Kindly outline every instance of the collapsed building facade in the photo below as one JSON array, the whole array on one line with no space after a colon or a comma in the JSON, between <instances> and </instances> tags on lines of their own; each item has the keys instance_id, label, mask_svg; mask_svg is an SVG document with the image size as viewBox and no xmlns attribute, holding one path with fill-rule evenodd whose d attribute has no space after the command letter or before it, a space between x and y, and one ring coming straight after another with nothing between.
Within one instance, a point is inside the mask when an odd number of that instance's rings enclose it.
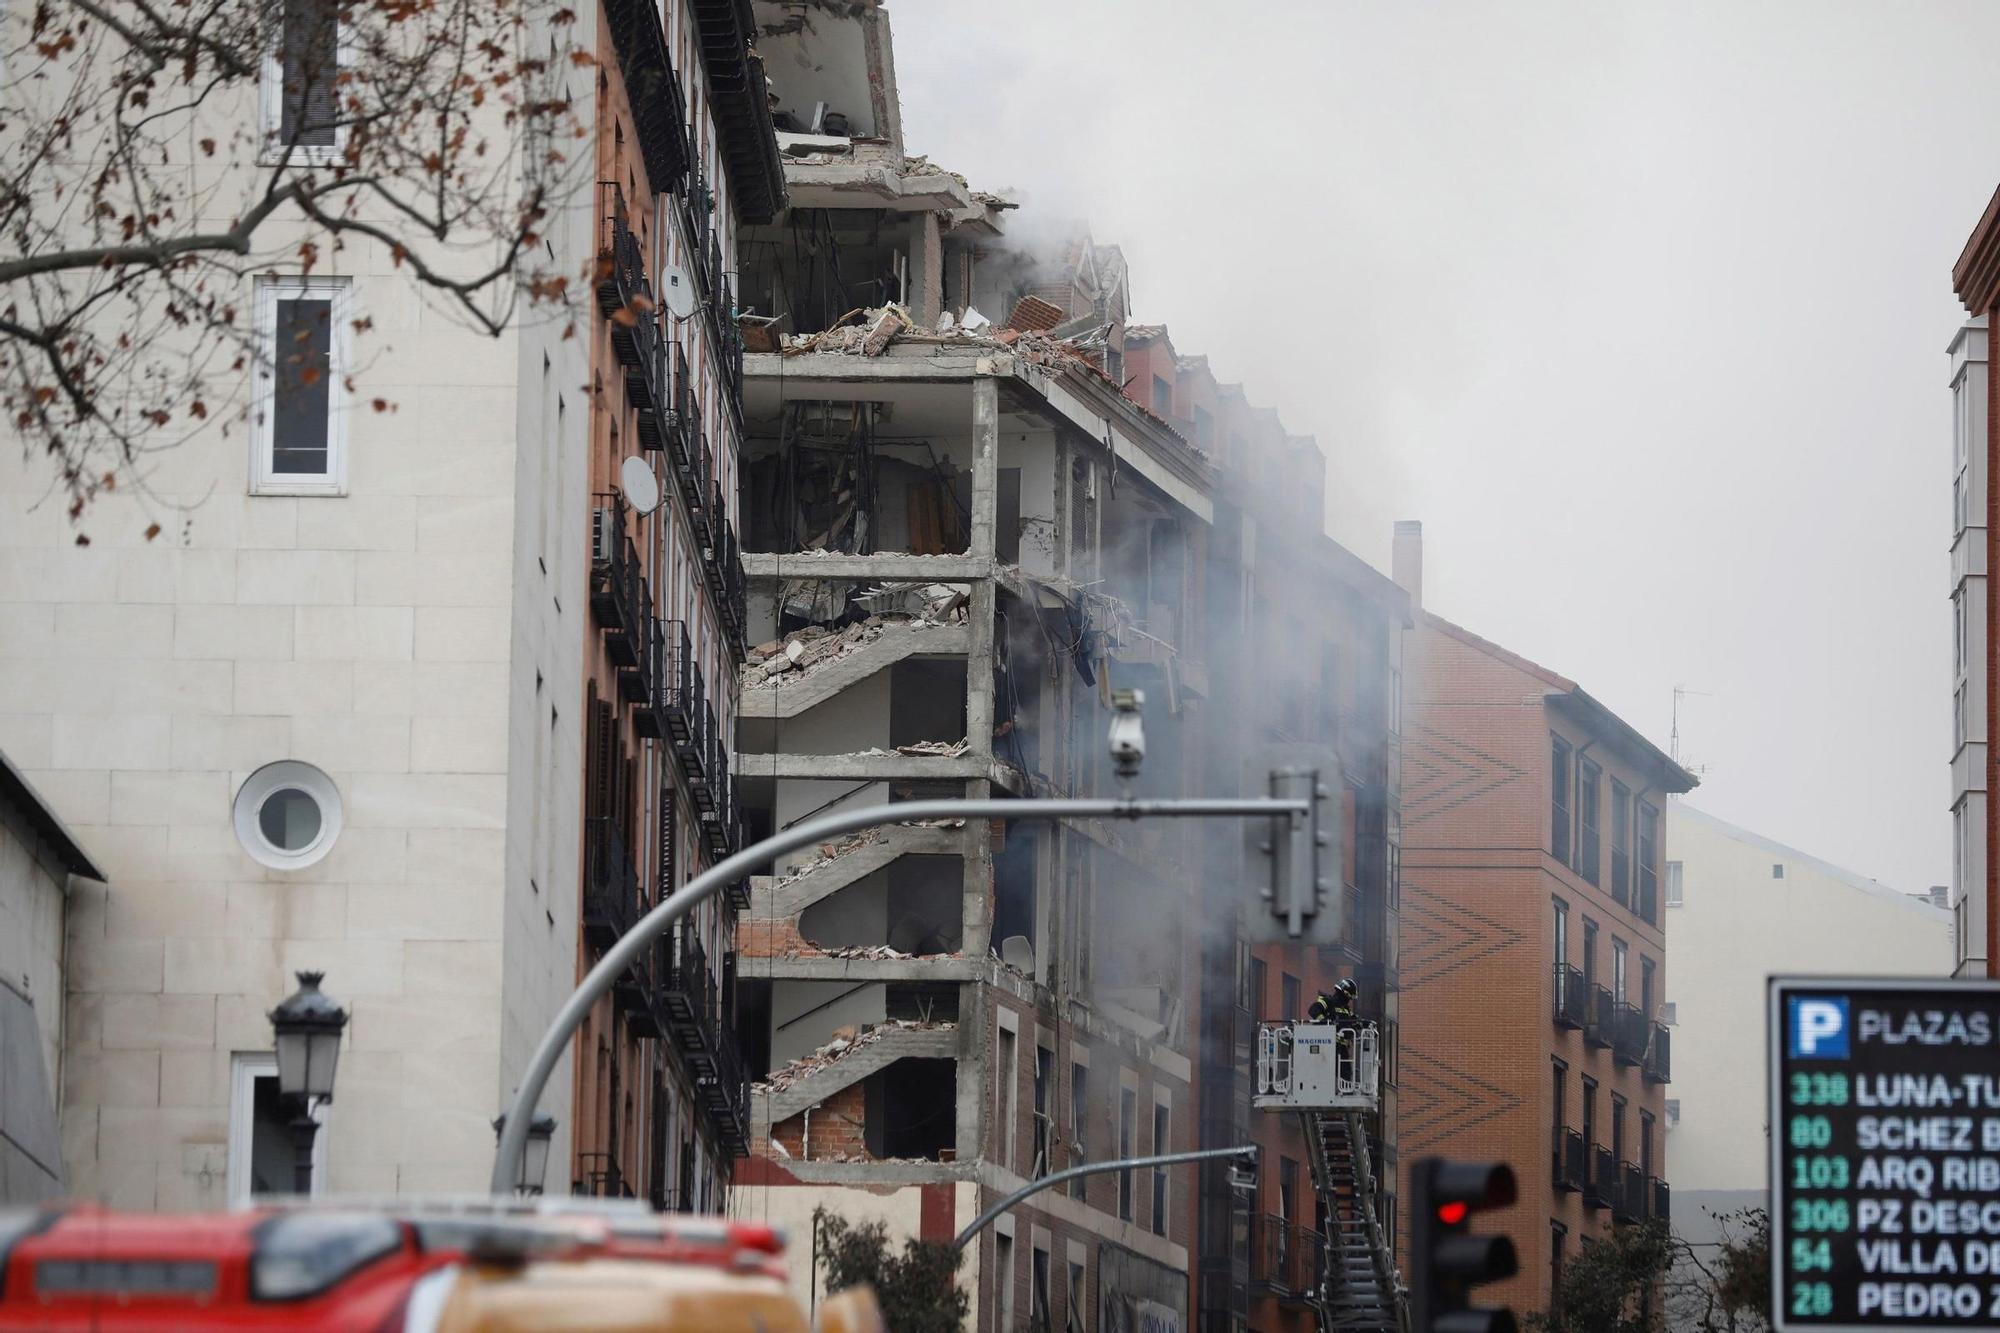
<instances>
[{"instance_id":1,"label":"collapsed building facade","mask_svg":"<svg viewBox=\"0 0 2000 1333\"><path fill-rule=\"evenodd\" d=\"M816 1209L889 1223L892 1234L947 1241L985 1206L1027 1180L1091 1160L1259 1141L1266 1150L1257 1192L1233 1190L1223 1167L1103 1176L1038 1195L1002 1218L967 1255L975 1328L1291 1327L1312 1320L1317 1283L1302 1266L1331 1256L1343 1206L1296 1173L1307 1152L1296 1130L1250 1108L1248 1047L1258 1020L1280 1015L1252 997L1253 975L1360 980L1365 1010L1394 1034L1395 676L1408 608L1398 588L1322 535L1325 457L1151 327L1133 325L1123 253L1084 236L1031 248L1008 242L1010 204L903 150L887 15L874 4L758 3L790 208L738 236L747 345L741 499L751 648L741 677L738 777L750 839L847 805L932 797L1115 794L1104 738L1113 691L1143 691L1148 749L1138 794L1212 794L1261 787L1242 760L1258 744L1309 741L1338 756L1347 936L1328 947L1250 946L1245 840L1239 827L985 821L899 825L810 850L756 880L738 933L741 1035L752 1078L753 1155L737 1175L743 1211L806 1232ZM1377 1117L1376 1161L1395 1167L1393 1113Z\"/></svg>"},{"instance_id":2,"label":"collapsed building facade","mask_svg":"<svg viewBox=\"0 0 2000 1333\"><path fill-rule=\"evenodd\" d=\"M771 223L739 234L748 338L741 494L751 650L740 680L738 780L749 838L846 806L929 797L1116 794L1105 738L1113 691L1143 691L1149 755L1135 791L1175 795L1196 789L1206 672L1197 653L1213 469L1187 438L1120 393L1094 307L999 253L1008 205L902 151L885 14L874 6L758 4L759 44L769 63L791 207ZM1028 1180L1083 1161L1185 1148L1195 1141L1191 1046L1199 831L1171 826L968 821L891 827L796 857L756 880L739 930L739 1026L752 1077L753 1155L738 1174L743 1212L805 1230L818 1208L944 1241L988 1204ZM982 1235L964 1267L980 1327L1123 1327L1148 1310L1187 1323L1195 1201L1190 1177L1103 1175L1037 1196Z\"/></svg>"}]
</instances>

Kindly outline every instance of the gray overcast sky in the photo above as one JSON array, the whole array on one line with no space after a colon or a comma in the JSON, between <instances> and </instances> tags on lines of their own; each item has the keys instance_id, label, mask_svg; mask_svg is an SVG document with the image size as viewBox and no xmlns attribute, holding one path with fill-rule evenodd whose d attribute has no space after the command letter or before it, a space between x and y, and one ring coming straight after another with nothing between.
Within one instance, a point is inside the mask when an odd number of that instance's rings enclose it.
<instances>
[{"instance_id":1,"label":"gray overcast sky","mask_svg":"<svg viewBox=\"0 0 2000 1333\"><path fill-rule=\"evenodd\" d=\"M1665 746L1675 684L1705 692L1682 707L1683 755L1707 769L1695 805L1906 890L1949 881L1949 339L1961 319L1948 271L2000 176L2000 3L1718 3L1197 4L1181 0L1012 0L1002 7L906 0L891 6L907 143L981 187L1016 190L1040 214L1082 217L1130 258L1138 319L1168 322L1183 353L1199 353L1328 452L1331 531L1382 566L1394 517L1425 521L1430 607L1575 679Z\"/></svg>"}]
</instances>

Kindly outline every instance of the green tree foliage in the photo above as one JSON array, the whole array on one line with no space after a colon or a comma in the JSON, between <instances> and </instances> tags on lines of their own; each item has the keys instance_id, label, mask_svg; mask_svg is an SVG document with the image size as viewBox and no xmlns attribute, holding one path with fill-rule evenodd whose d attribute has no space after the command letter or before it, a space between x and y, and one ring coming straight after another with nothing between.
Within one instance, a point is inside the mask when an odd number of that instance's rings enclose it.
<instances>
[{"instance_id":1,"label":"green tree foliage","mask_svg":"<svg viewBox=\"0 0 2000 1333\"><path fill-rule=\"evenodd\" d=\"M1566 1263L1559 1291L1549 1313L1528 1315L1526 1326L1541 1333L1659 1333L1665 1326L1659 1291L1673 1266L1679 1247L1664 1222L1654 1221L1639 1225L1618 1227Z\"/></svg>"},{"instance_id":2,"label":"green tree foliage","mask_svg":"<svg viewBox=\"0 0 2000 1333\"><path fill-rule=\"evenodd\" d=\"M897 1333L958 1333L969 1311L970 1297L955 1281L961 1252L948 1242L907 1240L900 1255L891 1252L885 1224L878 1222L857 1226L820 1208L814 1214L817 1260L831 1293L862 1285L874 1288L887 1326Z\"/></svg>"}]
</instances>

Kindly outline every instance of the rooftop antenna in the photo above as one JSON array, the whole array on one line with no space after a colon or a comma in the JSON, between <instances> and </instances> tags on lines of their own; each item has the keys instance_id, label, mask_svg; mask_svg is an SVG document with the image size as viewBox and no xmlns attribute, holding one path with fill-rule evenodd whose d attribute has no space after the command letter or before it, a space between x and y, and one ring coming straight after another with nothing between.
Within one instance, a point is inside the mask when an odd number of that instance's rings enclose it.
<instances>
[{"instance_id":1,"label":"rooftop antenna","mask_svg":"<svg viewBox=\"0 0 2000 1333\"><path fill-rule=\"evenodd\" d=\"M1675 764L1698 777L1707 772L1707 765L1694 765L1683 762L1680 746L1679 716L1683 700L1687 697L1714 697L1708 692L1691 690L1685 685L1677 684L1673 689L1672 724L1670 738L1670 756Z\"/></svg>"}]
</instances>

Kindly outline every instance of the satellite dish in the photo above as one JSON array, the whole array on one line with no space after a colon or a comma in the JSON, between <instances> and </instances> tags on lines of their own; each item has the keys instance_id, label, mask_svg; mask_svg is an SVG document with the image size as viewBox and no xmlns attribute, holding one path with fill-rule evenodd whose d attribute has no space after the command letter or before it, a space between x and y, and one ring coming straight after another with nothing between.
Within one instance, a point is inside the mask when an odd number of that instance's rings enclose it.
<instances>
[{"instance_id":1,"label":"satellite dish","mask_svg":"<svg viewBox=\"0 0 2000 1333\"><path fill-rule=\"evenodd\" d=\"M689 274L681 268L668 266L661 275L661 300L668 312L676 319L685 319L693 313L697 305L696 295Z\"/></svg>"},{"instance_id":2,"label":"satellite dish","mask_svg":"<svg viewBox=\"0 0 2000 1333\"><path fill-rule=\"evenodd\" d=\"M661 499L660 487L650 464L639 457L633 456L625 459L621 466L621 485L625 498L639 515L648 515L659 506Z\"/></svg>"}]
</instances>

